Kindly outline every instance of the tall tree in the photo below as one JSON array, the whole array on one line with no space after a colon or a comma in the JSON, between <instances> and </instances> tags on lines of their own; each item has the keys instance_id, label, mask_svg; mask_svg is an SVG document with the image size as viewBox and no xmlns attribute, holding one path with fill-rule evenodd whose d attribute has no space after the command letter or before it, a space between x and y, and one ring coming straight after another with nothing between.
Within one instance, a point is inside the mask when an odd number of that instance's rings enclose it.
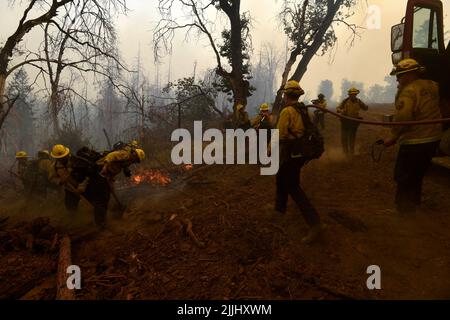
<instances>
[{"instance_id":1,"label":"tall tree","mask_svg":"<svg viewBox=\"0 0 450 320\"><path fill-rule=\"evenodd\" d=\"M249 13L241 13L241 0L211 0L207 1L199 0L177 0L173 1L159 0L159 9L161 18L154 32L154 45L155 57L160 57L162 48L166 52L170 52L172 47L172 41L177 30L184 30L188 33L195 31L201 35L206 37L214 53L217 65L216 73L223 79L219 86L225 91L231 90L233 94L234 107L239 104L247 105L247 97L251 95L248 75L249 71L249 56L248 52L251 48L250 33L250 18ZM228 21L228 28L222 31L220 38L222 42L218 42L212 31L215 23L206 18L212 13L211 10L224 14ZM181 12L188 12L188 16L180 17L173 16L174 6L174 2L181 5ZM226 59L230 67L227 69L222 60ZM179 21L184 18L184 21Z\"/></svg>"},{"instance_id":2,"label":"tall tree","mask_svg":"<svg viewBox=\"0 0 450 320\"><path fill-rule=\"evenodd\" d=\"M33 89L30 83L27 72L21 67L14 75L7 88L7 95L17 97L12 110L4 128L10 138L10 144L14 145L16 149L26 150L30 151L34 149L34 130L33 105L36 102L33 94Z\"/></svg>"},{"instance_id":3,"label":"tall tree","mask_svg":"<svg viewBox=\"0 0 450 320\"><path fill-rule=\"evenodd\" d=\"M342 23L350 29L354 37L357 33L357 26L346 21L353 13L352 8L358 0L284 0L280 16L285 34L287 35L290 47L290 53L282 75L282 80L280 89L277 94L273 110L277 113L281 109L282 88L289 78L299 81L302 79L312 58L317 54L322 55L335 45L337 38L335 31L334 26ZM295 65L299 57L301 57L296 66Z\"/></svg>"},{"instance_id":4,"label":"tall tree","mask_svg":"<svg viewBox=\"0 0 450 320\"><path fill-rule=\"evenodd\" d=\"M264 43L260 50L258 62L252 67L252 79L249 81L252 87L257 88L249 99L249 103L255 112L259 112L259 105L265 102L269 103L273 102L273 98L276 91L276 86L277 72L279 69L282 58L280 54L272 43Z\"/></svg>"},{"instance_id":5,"label":"tall tree","mask_svg":"<svg viewBox=\"0 0 450 320\"><path fill-rule=\"evenodd\" d=\"M81 55L87 64L93 58L84 54L86 48L96 49L97 54L108 55L112 51L98 49L106 49L97 45L107 37L108 33L113 32L113 24L110 19L113 13L119 10L126 10L125 0L53 0L49 1L43 0L30 0L20 20L16 31L11 35L0 49L0 100L0 117L4 112L5 88L7 77L24 65L31 65L39 68L41 72L49 74L50 70L44 71L40 63L55 64L53 80L57 79L58 70L63 66L72 66L69 61L65 60L59 50L55 58L49 54L44 55L28 53L23 55L19 48L19 43L24 39L25 35L33 29L40 26L44 28L46 44L44 48L49 49L57 39L62 44L67 44L71 41L72 46L77 45L72 51ZM48 31L50 26L54 27L60 35L49 40L50 33ZM65 26L73 26L76 21L82 21L83 28L72 29ZM12 67L10 63L13 59L16 64ZM11 0L13 4L19 1ZM80 14L85 11L86 15ZM48 69L52 68L47 64Z\"/></svg>"}]
</instances>

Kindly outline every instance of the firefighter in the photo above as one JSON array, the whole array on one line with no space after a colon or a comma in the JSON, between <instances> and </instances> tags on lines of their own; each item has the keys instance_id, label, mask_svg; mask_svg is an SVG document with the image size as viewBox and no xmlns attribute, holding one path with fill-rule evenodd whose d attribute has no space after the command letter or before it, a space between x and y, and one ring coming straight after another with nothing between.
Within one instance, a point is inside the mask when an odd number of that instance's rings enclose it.
<instances>
[{"instance_id":1,"label":"firefighter","mask_svg":"<svg viewBox=\"0 0 450 320\"><path fill-rule=\"evenodd\" d=\"M251 125L247 111L245 110L245 106L242 104L238 104L236 107L236 113L237 111L236 119L236 123L235 127L238 128L245 130L249 129L251 126Z\"/></svg>"},{"instance_id":2,"label":"firefighter","mask_svg":"<svg viewBox=\"0 0 450 320\"><path fill-rule=\"evenodd\" d=\"M389 147L398 143L400 146L395 167L394 177L397 184L397 188L395 200L398 212L402 214L414 213L419 207L421 203L422 184L424 176L439 145L442 134L442 124L432 124L431 125L409 126L398 126L392 127L391 137L385 140L385 146ZM426 70L415 59L404 59L398 63L390 74L396 76L399 84L395 102L395 110L394 121L417 121L437 119L442 118L439 106L439 86L435 81L421 79L421 74Z\"/></svg>"},{"instance_id":3,"label":"firefighter","mask_svg":"<svg viewBox=\"0 0 450 320\"><path fill-rule=\"evenodd\" d=\"M46 150L40 150L37 155L36 166L35 179L34 188L34 192L38 193L41 196L45 198L47 194L47 190L50 186L49 179L49 175L52 169L51 169L54 164L50 158L50 153Z\"/></svg>"},{"instance_id":4,"label":"firefighter","mask_svg":"<svg viewBox=\"0 0 450 320\"><path fill-rule=\"evenodd\" d=\"M27 152L23 151L16 152L17 170L16 174L15 174L22 184L22 188L26 191L30 186L30 181L28 181L27 176L28 167L30 166L30 161Z\"/></svg>"},{"instance_id":5,"label":"firefighter","mask_svg":"<svg viewBox=\"0 0 450 320\"><path fill-rule=\"evenodd\" d=\"M97 165L101 167L100 175L105 178L110 182L114 182L115 177L122 172L124 172L124 175L128 177L131 176L131 171L130 173L129 167L133 164L142 162L145 158L145 152L141 149L135 149L131 148L126 150L120 150L109 153L108 155L98 161L97 160Z\"/></svg>"},{"instance_id":6,"label":"firefighter","mask_svg":"<svg viewBox=\"0 0 450 320\"><path fill-rule=\"evenodd\" d=\"M254 129L258 130L263 129L267 130L267 138L266 142L269 143L271 138L271 131L269 130L273 129L273 117L271 113L270 112L270 108L268 104L264 103L260 105L260 113L253 119L251 124ZM258 136L258 144L259 142L259 134Z\"/></svg>"},{"instance_id":7,"label":"firefighter","mask_svg":"<svg viewBox=\"0 0 450 320\"><path fill-rule=\"evenodd\" d=\"M279 129L280 149L280 168L276 177L276 198L275 211L282 215L287 211L287 204L289 195L295 201L307 223L311 228L307 236L302 239L302 243L309 243L314 241L320 235L324 228L321 222L319 214L310 201L300 185L300 175L301 169L306 162L301 156L291 154L290 147L290 142L298 138L304 133L305 129L301 114L295 109L305 107L304 104L298 102L299 98L305 93L296 80L292 80L287 82L284 88L284 92L283 99L286 107L280 113L277 129Z\"/></svg>"},{"instance_id":8,"label":"firefighter","mask_svg":"<svg viewBox=\"0 0 450 320\"><path fill-rule=\"evenodd\" d=\"M17 176L21 179L23 179L24 175L29 164L29 158L28 154L24 151L20 151L16 153L17 169Z\"/></svg>"},{"instance_id":9,"label":"firefighter","mask_svg":"<svg viewBox=\"0 0 450 320\"><path fill-rule=\"evenodd\" d=\"M251 124L254 129L268 129L268 130L272 129L272 125L273 117L270 112L270 108L268 104L267 103L263 103L260 107L260 113L253 119Z\"/></svg>"},{"instance_id":10,"label":"firefighter","mask_svg":"<svg viewBox=\"0 0 450 320\"><path fill-rule=\"evenodd\" d=\"M357 88L350 88L348 91L348 96L336 109L337 113L341 114L348 117L358 119L362 119L359 114L360 110L368 111L368 106L364 102L360 100L357 96L360 92ZM344 153L348 156L353 156L355 152L355 143L357 131L359 126L358 122L347 119L341 119L341 137L342 145Z\"/></svg>"},{"instance_id":11,"label":"firefighter","mask_svg":"<svg viewBox=\"0 0 450 320\"><path fill-rule=\"evenodd\" d=\"M94 208L94 216L96 225L101 229L106 228L106 216L109 199L109 185L107 181L98 174L95 164L84 158L75 155L71 155L70 149L62 145L55 145L50 154L55 161L50 176L50 181L65 187L65 206L68 211L72 213L77 211L81 197L82 195Z\"/></svg>"},{"instance_id":12,"label":"firefighter","mask_svg":"<svg viewBox=\"0 0 450 320\"><path fill-rule=\"evenodd\" d=\"M315 110L314 113L314 123L318 128L320 124L320 126L323 131L325 128L325 114L323 111L319 110ZM318 99L312 101L313 104L325 109L327 109L327 102L324 94L321 93L318 95Z\"/></svg>"}]
</instances>

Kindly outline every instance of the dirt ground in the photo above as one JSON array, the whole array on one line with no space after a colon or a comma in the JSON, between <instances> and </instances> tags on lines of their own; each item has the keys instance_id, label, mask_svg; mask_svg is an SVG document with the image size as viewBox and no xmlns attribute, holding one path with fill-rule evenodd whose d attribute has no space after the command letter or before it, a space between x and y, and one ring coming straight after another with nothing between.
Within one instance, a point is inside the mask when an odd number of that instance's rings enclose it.
<instances>
[{"instance_id":1,"label":"dirt ground","mask_svg":"<svg viewBox=\"0 0 450 320\"><path fill-rule=\"evenodd\" d=\"M396 148L387 150L378 164L371 160L371 146L377 139L385 137L388 131L384 127L361 126L358 135L358 154L350 161L344 158L339 146L340 133L338 120L328 116L325 133L327 148L324 157L307 165L302 172L302 185L319 211L328 228L322 240L312 245L301 244L300 239L309 231L306 223L290 199L289 211L284 217L271 214L263 209L274 202L275 178L259 176L259 166L212 166L181 174L168 186L144 186L122 189L118 195L129 205L123 220L111 219L109 230L99 233L95 231L89 206L85 204L76 217L69 217L62 207L61 197L54 196L39 207L26 209L14 190L5 190L0 201L0 240L12 244L0 251L0 298L53 299L55 295L55 274L59 250L54 246L55 234L68 233L73 241L72 262L82 269L82 289L77 292L77 299L450 299L450 172L437 167L432 167L425 178L423 209L414 216L401 217L395 212L393 202L395 187L392 179ZM30 221L40 216L49 217L54 229L46 234L35 233L35 239L44 238L46 246L34 247L21 234L30 234L30 226L18 225L20 221ZM366 268L377 264L381 269L381 290L369 291L366 286ZM364 116L369 119L379 119L387 107L377 106ZM185 233L187 218L201 243L196 242ZM7 216L11 218L2 226L1 219Z\"/></svg>"}]
</instances>

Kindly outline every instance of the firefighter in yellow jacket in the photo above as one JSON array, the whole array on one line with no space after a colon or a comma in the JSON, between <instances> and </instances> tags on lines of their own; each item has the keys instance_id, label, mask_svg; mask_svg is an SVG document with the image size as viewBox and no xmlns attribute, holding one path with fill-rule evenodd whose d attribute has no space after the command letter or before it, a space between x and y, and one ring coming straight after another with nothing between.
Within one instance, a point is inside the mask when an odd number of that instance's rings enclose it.
<instances>
[{"instance_id":1,"label":"firefighter in yellow jacket","mask_svg":"<svg viewBox=\"0 0 450 320\"><path fill-rule=\"evenodd\" d=\"M273 125L273 117L270 112L270 108L268 104L264 103L260 105L260 111L258 115L254 118L253 119L251 124L254 129L268 129L268 130L272 129Z\"/></svg>"},{"instance_id":2,"label":"firefighter in yellow jacket","mask_svg":"<svg viewBox=\"0 0 450 320\"><path fill-rule=\"evenodd\" d=\"M77 211L81 197L84 197L87 201L91 203L94 208L94 216L96 225L102 230L106 225L106 217L108 204L110 196L109 184L107 180L99 175L94 164L83 158L71 154L70 149L62 145L55 145L50 154L55 161L50 174L49 180L54 183L63 186L65 190L65 206L68 211L73 213Z\"/></svg>"},{"instance_id":3,"label":"firefighter in yellow jacket","mask_svg":"<svg viewBox=\"0 0 450 320\"><path fill-rule=\"evenodd\" d=\"M270 112L270 108L268 104L264 103L260 105L260 111L258 115L256 117L252 119L252 124L251 122L252 127L256 130L267 130L266 141L266 143L269 143L271 138L271 129L273 129L273 117L271 113ZM259 133L258 135L258 145L259 143Z\"/></svg>"},{"instance_id":4,"label":"firefighter in yellow jacket","mask_svg":"<svg viewBox=\"0 0 450 320\"><path fill-rule=\"evenodd\" d=\"M348 96L336 109L337 113L341 114L348 117L357 119L361 119L360 114L360 110L367 111L369 107L361 100L356 96L361 92L355 88L350 88L348 91ZM357 131L359 127L359 123L355 121L348 119L341 119L341 140L344 153L349 156L353 156L355 151L355 144Z\"/></svg>"},{"instance_id":5,"label":"firefighter in yellow jacket","mask_svg":"<svg viewBox=\"0 0 450 320\"><path fill-rule=\"evenodd\" d=\"M52 170L52 167L54 164L50 158L50 153L46 150L40 150L37 155L37 166L35 176L35 192L39 194L41 197L45 198L47 194L47 190L50 185L49 176Z\"/></svg>"},{"instance_id":6,"label":"firefighter in yellow jacket","mask_svg":"<svg viewBox=\"0 0 450 320\"><path fill-rule=\"evenodd\" d=\"M130 148L131 149L121 150L115 151L110 153L103 158L97 161L97 165L101 166L100 175L106 178L109 182L114 182L115 177L122 172L128 177L132 174L129 169L130 165L142 162L145 158L145 153L142 149L138 149Z\"/></svg>"},{"instance_id":7,"label":"firefighter in yellow jacket","mask_svg":"<svg viewBox=\"0 0 450 320\"><path fill-rule=\"evenodd\" d=\"M27 173L26 175L29 165L30 167L30 162L28 154L24 151L20 151L16 153L17 168L16 175L22 184L23 191L27 191L30 186L31 182L27 178Z\"/></svg>"},{"instance_id":8,"label":"firefighter in yellow jacket","mask_svg":"<svg viewBox=\"0 0 450 320\"><path fill-rule=\"evenodd\" d=\"M325 114L323 111L319 110L315 110L314 113L314 123L318 128L320 124L320 126L323 131L325 128ZM312 101L313 104L324 109L327 109L328 105L324 94L320 93L318 96L318 99Z\"/></svg>"},{"instance_id":9,"label":"firefighter in yellow jacket","mask_svg":"<svg viewBox=\"0 0 450 320\"><path fill-rule=\"evenodd\" d=\"M302 239L302 242L309 243L315 240L323 230L319 214L310 201L300 185L300 175L301 169L305 163L305 159L298 155L292 155L290 148L290 142L300 137L304 133L305 129L302 118L298 108L305 108L305 104L297 102L304 92L297 81L291 80L286 83L283 96L285 107L280 114L277 127L279 131L280 147L280 168L276 177L276 196L275 211L283 215L287 209L287 204L289 195L294 200L311 229L308 235Z\"/></svg>"},{"instance_id":10,"label":"firefighter in yellow jacket","mask_svg":"<svg viewBox=\"0 0 450 320\"><path fill-rule=\"evenodd\" d=\"M422 184L424 176L439 145L442 134L442 124L431 124L430 125L398 126L393 127L391 137L385 141L385 146L390 147L398 142L400 146L395 167L395 179L397 184L396 199L397 210L402 214L414 213L421 203ZM421 79L421 74L426 70L415 59L404 59L398 63L390 74L396 76L399 84L396 96L394 122L431 120L442 118L439 106L439 86L435 81Z\"/></svg>"}]
</instances>

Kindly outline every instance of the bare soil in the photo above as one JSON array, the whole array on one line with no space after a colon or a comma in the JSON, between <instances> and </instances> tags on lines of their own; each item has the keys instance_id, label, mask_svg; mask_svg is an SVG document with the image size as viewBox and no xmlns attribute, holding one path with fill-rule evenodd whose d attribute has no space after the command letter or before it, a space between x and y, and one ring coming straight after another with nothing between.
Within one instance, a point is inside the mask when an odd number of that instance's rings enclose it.
<instances>
[{"instance_id":1,"label":"bare soil","mask_svg":"<svg viewBox=\"0 0 450 320\"><path fill-rule=\"evenodd\" d=\"M397 214L393 203L395 187L392 177L396 153L396 147L387 150L378 164L371 160L371 145L389 133L385 127L361 126L358 135L358 154L351 160L345 159L340 149L340 129L338 119L327 117L325 134L327 145L327 152L320 160L309 163L302 171L302 185L319 211L328 228L322 239L313 245L302 245L300 240L309 229L292 201L286 216L279 216L266 211L265 206L274 204L275 178L259 176L259 166L212 166L179 174L172 184L163 187L145 186L120 190L118 196L129 205L123 220L111 218L109 229L99 233L94 229L90 207L85 203L76 217L69 217L63 208L60 195L53 195L43 204L24 207L23 200L12 190L5 191L0 202L0 219L9 216L9 220L0 225L0 298L51 299L55 297L55 284L58 250L52 244L56 235L69 234L73 242L72 259L82 270L82 290L77 291L77 299L450 299L450 172L436 167L431 168L425 179L423 208L419 213L405 217ZM381 267L381 290L367 290L367 268L370 264ZM39 216L50 217L48 234L34 233L35 245L30 247L30 227ZM389 106L376 106L365 118L376 119L388 111ZM185 231L188 222L192 222L192 229L204 247L195 242ZM13 239L14 245L5 246L6 239ZM48 241L36 246L37 240Z\"/></svg>"}]
</instances>

